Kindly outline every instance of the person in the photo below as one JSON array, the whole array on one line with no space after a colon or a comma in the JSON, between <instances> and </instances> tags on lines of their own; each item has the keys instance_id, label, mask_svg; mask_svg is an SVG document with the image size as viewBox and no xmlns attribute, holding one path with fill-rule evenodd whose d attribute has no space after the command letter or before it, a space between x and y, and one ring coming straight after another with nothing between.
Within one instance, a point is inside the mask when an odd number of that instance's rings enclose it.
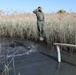
<instances>
[{"instance_id":1,"label":"person","mask_svg":"<svg viewBox=\"0 0 76 75\"><path fill-rule=\"evenodd\" d=\"M36 15L37 19L37 24L38 34L41 41L45 40L44 39L43 37L43 33L44 21L44 14L41 7L40 6L32 12Z\"/></svg>"}]
</instances>

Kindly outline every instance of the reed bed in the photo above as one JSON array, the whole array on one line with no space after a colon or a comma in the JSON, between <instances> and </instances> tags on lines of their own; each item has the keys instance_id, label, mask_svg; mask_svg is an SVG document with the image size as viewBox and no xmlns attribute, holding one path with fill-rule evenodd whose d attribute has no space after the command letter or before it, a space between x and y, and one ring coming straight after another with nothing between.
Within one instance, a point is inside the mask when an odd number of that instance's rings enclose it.
<instances>
[{"instance_id":1,"label":"reed bed","mask_svg":"<svg viewBox=\"0 0 76 75\"><path fill-rule=\"evenodd\" d=\"M45 18L44 33L45 41L52 46L54 42L65 43L72 44L76 44L76 13L51 13L49 14L45 14ZM12 13L14 14L6 15L8 14L4 15L0 15L0 36L3 37L1 36L8 37L18 37L23 39L27 38L37 40L38 38L37 31L38 33L37 29L36 20L36 16L32 13L33 14L29 13Z\"/></svg>"}]
</instances>

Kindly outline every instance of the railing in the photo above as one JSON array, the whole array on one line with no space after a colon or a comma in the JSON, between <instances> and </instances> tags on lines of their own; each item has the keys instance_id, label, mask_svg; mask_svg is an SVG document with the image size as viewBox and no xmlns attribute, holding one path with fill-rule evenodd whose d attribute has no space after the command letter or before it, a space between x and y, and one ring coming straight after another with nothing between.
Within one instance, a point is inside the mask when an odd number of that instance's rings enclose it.
<instances>
[{"instance_id":1,"label":"railing","mask_svg":"<svg viewBox=\"0 0 76 75\"><path fill-rule=\"evenodd\" d=\"M61 57L60 46L63 47L69 47L76 48L76 45L70 44L57 43L54 43L55 47L56 45L58 57L58 62L61 62Z\"/></svg>"}]
</instances>

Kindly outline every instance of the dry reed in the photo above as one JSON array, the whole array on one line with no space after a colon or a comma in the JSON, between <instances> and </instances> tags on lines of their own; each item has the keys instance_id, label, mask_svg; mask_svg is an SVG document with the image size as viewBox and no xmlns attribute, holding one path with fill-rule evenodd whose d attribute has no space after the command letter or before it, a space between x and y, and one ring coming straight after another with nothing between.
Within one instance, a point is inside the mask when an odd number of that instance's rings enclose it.
<instances>
[{"instance_id":1,"label":"dry reed","mask_svg":"<svg viewBox=\"0 0 76 75\"><path fill-rule=\"evenodd\" d=\"M45 14L45 20L44 33L47 43L48 43L52 46L54 42L68 43L72 44L76 44L76 13L61 13L63 14L57 13L51 13L49 14ZM38 38L37 32L36 17L34 14L26 13L20 13L16 14L14 13L10 15L0 15L0 36L16 37L25 38L33 39L37 40Z\"/></svg>"}]
</instances>

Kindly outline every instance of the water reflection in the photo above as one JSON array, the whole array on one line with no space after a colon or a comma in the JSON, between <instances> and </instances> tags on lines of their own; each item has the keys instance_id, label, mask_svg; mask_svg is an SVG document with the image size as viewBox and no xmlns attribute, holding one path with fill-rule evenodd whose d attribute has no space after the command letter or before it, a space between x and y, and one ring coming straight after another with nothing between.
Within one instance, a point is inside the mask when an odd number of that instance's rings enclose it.
<instances>
[{"instance_id":1,"label":"water reflection","mask_svg":"<svg viewBox=\"0 0 76 75\"><path fill-rule=\"evenodd\" d=\"M62 63L57 63L56 67L56 71L54 75L59 75L61 64Z\"/></svg>"},{"instance_id":2,"label":"water reflection","mask_svg":"<svg viewBox=\"0 0 76 75\"><path fill-rule=\"evenodd\" d=\"M25 48L21 46L20 46L13 48L9 47L9 44L14 40L16 40L16 39L6 39L7 38L3 39L4 38L0 39L0 64L1 62L0 68L1 72L0 70L1 73L3 69L2 67L5 67L1 65L3 64L4 66L3 62L4 63L7 58L7 57L10 58L6 63L8 64L11 60L12 59L11 57L14 57L16 70L16 74L20 73L22 75L75 75L76 73L76 59L75 61L76 57L76 54L71 54L73 53L69 54L71 53L66 53L62 52L62 62L60 63L58 63L57 56L55 53L56 53L55 49L54 52L48 51L51 49L47 49L46 46L45 46L40 43L38 44L37 42L29 41L23 41L19 39L19 40L17 39L18 40L16 41L21 41L25 44L26 44L27 47L32 47L30 48L32 49L28 50ZM12 61L11 64L9 66L9 71L10 69L9 75L13 75L13 67L12 63L13 63Z\"/></svg>"}]
</instances>

